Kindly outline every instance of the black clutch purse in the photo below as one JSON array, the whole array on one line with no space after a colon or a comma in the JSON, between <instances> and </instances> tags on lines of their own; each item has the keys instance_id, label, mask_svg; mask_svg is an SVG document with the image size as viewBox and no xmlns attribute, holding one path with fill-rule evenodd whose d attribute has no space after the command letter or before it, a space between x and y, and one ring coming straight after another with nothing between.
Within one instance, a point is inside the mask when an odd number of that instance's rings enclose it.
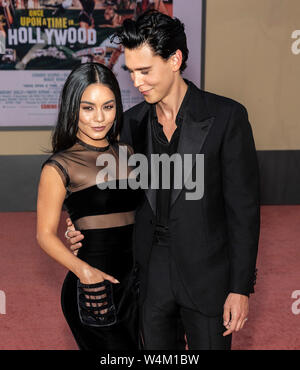
<instances>
[{"instance_id":1,"label":"black clutch purse","mask_svg":"<svg viewBox=\"0 0 300 370\"><path fill-rule=\"evenodd\" d=\"M78 278L77 283L77 300L79 315L82 324L89 326L99 327L103 327L112 325L116 323L117 319L116 314L116 310L113 299L112 284L110 281L106 280L105 281L93 284L82 284Z\"/></svg>"}]
</instances>

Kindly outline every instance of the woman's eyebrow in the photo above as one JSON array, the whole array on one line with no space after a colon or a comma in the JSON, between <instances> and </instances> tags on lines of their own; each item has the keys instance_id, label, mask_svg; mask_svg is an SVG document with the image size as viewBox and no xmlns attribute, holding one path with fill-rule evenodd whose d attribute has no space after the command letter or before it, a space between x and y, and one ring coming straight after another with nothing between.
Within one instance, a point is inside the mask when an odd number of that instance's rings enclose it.
<instances>
[{"instance_id":1,"label":"woman's eyebrow","mask_svg":"<svg viewBox=\"0 0 300 370\"><path fill-rule=\"evenodd\" d=\"M115 100L113 99L110 100L102 104L104 105L115 102Z\"/></svg>"},{"instance_id":2,"label":"woman's eyebrow","mask_svg":"<svg viewBox=\"0 0 300 370\"><path fill-rule=\"evenodd\" d=\"M81 101L80 103L90 104L91 105L96 105L94 103L86 101Z\"/></svg>"},{"instance_id":3,"label":"woman's eyebrow","mask_svg":"<svg viewBox=\"0 0 300 370\"><path fill-rule=\"evenodd\" d=\"M94 103L87 101L82 101L79 103L83 104L81 103L92 105L96 105ZM112 99L102 104L105 105L116 101L113 99Z\"/></svg>"}]
</instances>

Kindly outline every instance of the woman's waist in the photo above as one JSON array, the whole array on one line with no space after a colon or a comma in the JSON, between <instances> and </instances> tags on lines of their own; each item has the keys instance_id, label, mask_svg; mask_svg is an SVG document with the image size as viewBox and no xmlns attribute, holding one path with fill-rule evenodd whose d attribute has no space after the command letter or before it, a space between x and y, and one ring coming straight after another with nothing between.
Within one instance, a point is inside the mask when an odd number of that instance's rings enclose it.
<instances>
[{"instance_id":1,"label":"woman's waist","mask_svg":"<svg viewBox=\"0 0 300 370\"><path fill-rule=\"evenodd\" d=\"M70 215L76 230L109 230L113 229L114 230L119 233L123 233L127 230L133 227L132 225L135 221L135 212L119 212L121 213L100 214L84 216L77 218L73 216L75 215ZM103 233L104 236L105 231Z\"/></svg>"},{"instance_id":2,"label":"woman's waist","mask_svg":"<svg viewBox=\"0 0 300 370\"><path fill-rule=\"evenodd\" d=\"M82 246L79 251L85 254L107 254L116 253L121 254L132 250L133 224L117 227L101 229L92 229L80 230L84 238L81 242Z\"/></svg>"}]
</instances>

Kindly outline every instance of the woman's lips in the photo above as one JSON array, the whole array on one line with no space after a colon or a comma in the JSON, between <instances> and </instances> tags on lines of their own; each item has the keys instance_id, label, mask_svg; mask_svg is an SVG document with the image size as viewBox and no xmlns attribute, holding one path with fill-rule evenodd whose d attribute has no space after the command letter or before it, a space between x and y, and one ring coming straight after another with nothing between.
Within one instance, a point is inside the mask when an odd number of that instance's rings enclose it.
<instances>
[{"instance_id":1,"label":"woman's lips","mask_svg":"<svg viewBox=\"0 0 300 370\"><path fill-rule=\"evenodd\" d=\"M103 131L104 130L106 126L102 126L98 127L92 127L93 130L98 132L99 131Z\"/></svg>"}]
</instances>

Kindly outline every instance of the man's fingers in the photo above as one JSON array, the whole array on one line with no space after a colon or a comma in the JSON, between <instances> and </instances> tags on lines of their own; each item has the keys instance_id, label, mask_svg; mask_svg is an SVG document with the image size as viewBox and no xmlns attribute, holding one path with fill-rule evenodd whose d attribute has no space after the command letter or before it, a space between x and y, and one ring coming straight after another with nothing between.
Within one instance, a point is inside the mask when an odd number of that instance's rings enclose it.
<instances>
[{"instance_id":1,"label":"man's fingers","mask_svg":"<svg viewBox=\"0 0 300 370\"><path fill-rule=\"evenodd\" d=\"M70 239L71 246L72 245L76 247L74 248L78 248L82 247L81 239L78 237L76 238L74 238Z\"/></svg>"},{"instance_id":2,"label":"man's fingers","mask_svg":"<svg viewBox=\"0 0 300 370\"><path fill-rule=\"evenodd\" d=\"M236 321L232 321L229 323L230 324L226 326L227 330L223 333L223 337L224 336L231 334L234 330L235 332L236 325Z\"/></svg>"},{"instance_id":3,"label":"man's fingers","mask_svg":"<svg viewBox=\"0 0 300 370\"><path fill-rule=\"evenodd\" d=\"M80 231L76 231L70 230L72 231L68 231L68 233L67 233L69 238L72 239L70 238L74 238L80 236L84 237L83 236Z\"/></svg>"},{"instance_id":4,"label":"man's fingers","mask_svg":"<svg viewBox=\"0 0 300 370\"><path fill-rule=\"evenodd\" d=\"M72 222L70 218L67 218L66 221L67 226L71 226L72 224Z\"/></svg>"},{"instance_id":5,"label":"man's fingers","mask_svg":"<svg viewBox=\"0 0 300 370\"><path fill-rule=\"evenodd\" d=\"M230 334L234 331L231 329L226 330L223 334L223 336L231 335Z\"/></svg>"},{"instance_id":6,"label":"man's fingers","mask_svg":"<svg viewBox=\"0 0 300 370\"><path fill-rule=\"evenodd\" d=\"M222 335L225 336L230 334L235 331L239 331L243 326L245 322L245 318L247 317L248 313L248 298L242 295L231 293L228 296L224 305L224 310L223 317L224 323L223 323L227 330ZM230 315L230 322L228 322L228 318Z\"/></svg>"},{"instance_id":7,"label":"man's fingers","mask_svg":"<svg viewBox=\"0 0 300 370\"><path fill-rule=\"evenodd\" d=\"M68 233L70 237L68 240L71 245L76 245L76 247L79 247L83 245L80 242L84 239L84 235L83 235L78 231L74 232L72 232ZM77 245L79 243L82 245ZM73 234L76 233L75 235Z\"/></svg>"},{"instance_id":8,"label":"man's fingers","mask_svg":"<svg viewBox=\"0 0 300 370\"><path fill-rule=\"evenodd\" d=\"M69 230L75 230L75 228L70 218L67 218L66 221L68 231Z\"/></svg>"},{"instance_id":9,"label":"man's fingers","mask_svg":"<svg viewBox=\"0 0 300 370\"><path fill-rule=\"evenodd\" d=\"M244 326L246 322L246 320L244 320L241 325L240 329L242 329Z\"/></svg>"},{"instance_id":10,"label":"man's fingers","mask_svg":"<svg viewBox=\"0 0 300 370\"><path fill-rule=\"evenodd\" d=\"M235 331L239 331L241 329L241 325L242 325L245 319L245 317L243 314L239 319L236 326Z\"/></svg>"},{"instance_id":11,"label":"man's fingers","mask_svg":"<svg viewBox=\"0 0 300 370\"><path fill-rule=\"evenodd\" d=\"M225 305L224 307L223 320L223 325L226 327L228 324L230 320L230 308Z\"/></svg>"},{"instance_id":12,"label":"man's fingers","mask_svg":"<svg viewBox=\"0 0 300 370\"><path fill-rule=\"evenodd\" d=\"M238 328L238 330L241 330L245 324L247 320L246 321L246 317L244 317L241 321L240 326L236 328ZM237 329L236 330L237 332Z\"/></svg>"},{"instance_id":13,"label":"man's fingers","mask_svg":"<svg viewBox=\"0 0 300 370\"><path fill-rule=\"evenodd\" d=\"M236 313L231 313L232 318L229 324L225 326L227 330L223 333L223 337L224 336L231 334L235 330L238 322L239 316L238 317Z\"/></svg>"},{"instance_id":14,"label":"man's fingers","mask_svg":"<svg viewBox=\"0 0 300 370\"><path fill-rule=\"evenodd\" d=\"M81 246L82 248L82 243L78 243L76 244L72 244L70 247L70 248L73 252L78 251L78 248L79 250Z\"/></svg>"},{"instance_id":15,"label":"man's fingers","mask_svg":"<svg viewBox=\"0 0 300 370\"><path fill-rule=\"evenodd\" d=\"M240 321L239 319L236 325L235 329L236 333L238 330L239 332L242 322L241 318Z\"/></svg>"}]
</instances>

